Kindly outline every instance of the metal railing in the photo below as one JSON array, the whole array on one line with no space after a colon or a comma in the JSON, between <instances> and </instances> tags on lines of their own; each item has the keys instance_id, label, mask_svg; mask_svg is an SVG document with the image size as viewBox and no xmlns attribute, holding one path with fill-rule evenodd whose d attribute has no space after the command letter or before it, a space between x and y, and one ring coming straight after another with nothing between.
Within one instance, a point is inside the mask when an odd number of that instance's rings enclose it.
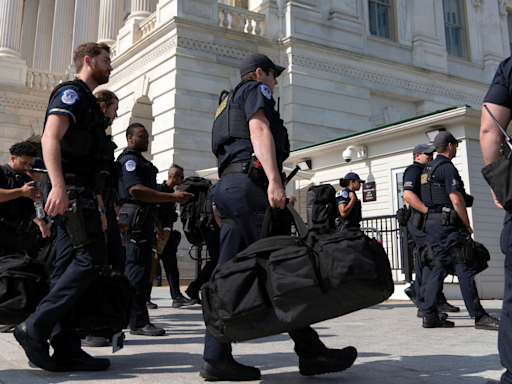
<instances>
[{"instance_id":1,"label":"metal railing","mask_svg":"<svg viewBox=\"0 0 512 384\"><path fill-rule=\"evenodd\" d=\"M202 269L203 260L205 262L210 261L210 258L206 244L204 242L199 245L192 245L189 250L189 256L195 263L195 277L197 278Z\"/></svg>"}]
</instances>

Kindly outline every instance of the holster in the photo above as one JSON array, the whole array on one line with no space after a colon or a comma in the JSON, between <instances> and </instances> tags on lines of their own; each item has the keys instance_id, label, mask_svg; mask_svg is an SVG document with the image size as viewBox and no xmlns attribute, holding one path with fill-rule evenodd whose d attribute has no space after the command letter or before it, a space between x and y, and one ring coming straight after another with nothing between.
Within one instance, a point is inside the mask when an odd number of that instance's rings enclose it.
<instances>
[{"instance_id":1,"label":"holster","mask_svg":"<svg viewBox=\"0 0 512 384\"><path fill-rule=\"evenodd\" d=\"M96 206L92 200L86 204L83 198L72 191L68 192L70 198L67 210L64 214L65 222L65 227L67 232L71 238L71 241L74 248L79 248L102 239L105 236L102 230L100 216Z\"/></svg>"},{"instance_id":2,"label":"holster","mask_svg":"<svg viewBox=\"0 0 512 384\"><path fill-rule=\"evenodd\" d=\"M465 235L460 234L457 238L457 244L449 249L450 253L455 255L454 263L459 264L463 264L467 263L472 262L474 258L473 251L473 241L469 234Z\"/></svg>"},{"instance_id":3,"label":"holster","mask_svg":"<svg viewBox=\"0 0 512 384\"><path fill-rule=\"evenodd\" d=\"M424 215L422 213L412 209L409 210L413 213L411 213L411 219L412 223L416 228L421 229L423 228L424 219Z\"/></svg>"},{"instance_id":4,"label":"holster","mask_svg":"<svg viewBox=\"0 0 512 384\"><path fill-rule=\"evenodd\" d=\"M256 180L264 180L266 179L266 175L262 166L259 160L253 155L252 156L249 165L248 172L247 176L251 179Z\"/></svg>"}]
</instances>

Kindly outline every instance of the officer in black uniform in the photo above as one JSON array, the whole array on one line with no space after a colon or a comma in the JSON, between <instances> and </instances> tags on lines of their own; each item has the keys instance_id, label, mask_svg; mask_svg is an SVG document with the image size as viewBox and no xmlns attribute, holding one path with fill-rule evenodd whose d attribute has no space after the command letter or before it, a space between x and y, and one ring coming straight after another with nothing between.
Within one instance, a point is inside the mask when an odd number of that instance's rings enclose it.
<instances>
[{"instance_id":1,"label":"officer in black uniform","mask_svg":"<svg viewBox=\"0 0 512 384\"><path fill-rule=\"evenodd\" d=\"M0 256L15 254L21 250L22 246L20 230L28 225L35 215L33 198L39 195L39 188L33 185L34 183L27 174L32 164L33 159L37 154L35 149L29 142L19 142L10 147L11 159L7 164L0 166Z\"/></svg>"},{"instance_id":2,"label":"officer in black uniform","mask_svg":"<svg viewBox=\"0 0 512 384\"><path fill-rule=\"evenodd\" d=\"M181 293L179 281L179 270L176 252L177 246L172 236L173 224L178 218L175 202L160 204L160 208L157 216L161 226L169 232L169 238L161 254L158 254L159 259L163 263L169 284L170 293L173 300L172 307L177 308L194 305L195 303ZM168 175L168 179L161 184L161 192L174 193L174 187L182 184L184 180L184 170L180 165L172 164L169 169Z\"/></svg>"},{"instance_id":3,"label":"officer in black uniform","mask_svg":"<svg viewBox=\"0 0 512 384\"><path fill-rule=\"evenodd\" d=\"M462 262L462 255L465 245L465 239L473 233L467 213L466 207L472 205L472 197L466 194L462 180L457 170L451 161L455 157L459 141L454 138L452 134L446 131L442 131L434 138L434 145L438 154L435 160L426 167L421 176L421 194L423 203L429 208L427 218L426 227L427 239L431 246L435 255L434 264L427 280L424 274L421 285L425 287L424 301L422 307L424 328L453 327L454 323L438 316L437 298L445 277L453 267L457 275L462 295L467 309L471 317L475 317L475 328L480 329L498 330L499 320L488 314L481 305L474 279L476 272L472 261Z\"/></svg>"},{"instance_id":4,"label":"officer in black uniform","mask_svg":"<svg viewBox=\"0 0 512 384\"><path fill-rule=\"evenodd\" d=\"M101 223L100 210L103 205L101 194L113 160L113 147L105 132L110 119L106 119L91 91L96 87L107 82L111 71L109 48L107 44L90 42L79 45L74 52L74 60L78 76L72 81L62 83L53 90L46 114L45 127L42 139L42 150L51 183L51 189L46 202L45 209L48 215L54 216L57 227L56 258L54 262L50 293L41 301L36 310L25 322L16 327L14 334L24 349L30 361L40 368L52 371L102 370L110 366L109 360L93 358L80 348L80 338L71 321L74 304L99 273L107 258L105 238ZM48 339L55 351L50 359Z\"/></svg>"},{"instance_id":5,"label":"officer in black uniform","mask_svg":"<svg viewBox=\"0 0 512 384\"><path fill-rule=\"evenodd\" d=\"M120 155L117 161L121 163L122 169L118 190L122 206L120 213L120 221L127 229L123 230L126 249L126 263L125 274L138 288L138 294L133 308L129 325L131 334L149 336L162 336L166 331L150 323L148 311L146 305L150 278L156 211L158 207L155 203L172 202L185 203L192 194L181 191L170 193L158 191L156 177L158 170L152 163L144 158L141 153L147 151L149 142L149 134L143 125L139 123L133 123L127 128L126 135L128 146ZM156 229L159 240L164 238L163 228L159 225Z\"/></svg>"},{"instance_id":6,"label":"officer in black uniform","mask_svg":"<svg viewBox=\"0 0 512 384\"><path fill-rule=\"evenodd\" d=\"M201 290L202 285L208 282L219 259L220 241L220 219L216 214L215 191L217 184L214 184L209 188L208 193L202 213L201 220L199 224L199 229L208 250L209 259L199 273L194 281L191 282L185 292L194 303L200 303L199 291Z\"/></svg>"},{"instance_id":7,"label":"officer in black uniform","mask_svg":"<svg viewBox=\"0 0 512 384\"><path fill-rule=\"evenodd\" d=\"M404 291L418 307L418 317L422 317L421 310L421 304L423 297L421 288L422 274L424 269L426 274L430 273L430 267L422 265L420 254L420 249L424 246L426 239L426 235L423 230L424 224L424 216L429 209L421 202L421 185L420 178L424 169L433 159L433 154L435 149L427 144L418 144L413 150L414 163L405 170L403 178L404 192L404 199L408 204L411 211L411 216L407 224L408 231L414 240L417 250L415 257L416 267L416 279L414 283ZM449 312L458 312L460 309L447 303L446 299L442 291L442 285L438 298L438 309L440 313Z\"/></svg>"},{"instance_id":8,"label":"officer in black uniform","mask_svg":"<svg viewBox=\"0 0 512 384\"><path fill-rule=\"evenodd\" d=\"M337 213L337 229L340 230L347 228L360 228L360 223L362 219L362 211L361 202L355 193L360 190L361 186L365 181L360 179L356 173L350 172L345 177L340 179L339 183L344 189L336 193L336 204L338 208Z\"/></svg>"},{"instance_id":9,"label":"officer in black uniform","mask_svg":"<svg viewBox=\"0 0 512 384\"><path fill-rule=\"evenodd\" d=\"M501 250L505 255L503 309L501 313L500 326L498 338L498 345L501 363L506 369L501 378L501 383L512 384L512 240L512 211L508 210L505 214L503 230L501 234ZM512 99L512 58L508 58L500 63L491 85L484 99L484 103L505 130L511 121ZM482 117L480 135L480 141L484 161L487 165L499 159L502 155L500 146L504 141L504 136L496 125L486 109L482 107ZM499 209L503 208L493 193L494 200Z\"/></svg>"},{"instance_id":10,"label":"officer in black uniform","mask_svg":"<svg viewBox=\"0 0 512 384\"><path fill-rule=\"evenodd\" d=\"M267 57L261 54L251 54L243 60L240 66L241 83L221 101L215 116L212 135L212 149L218 160L218 167L220 178L216 188L215 201L218 214L222 221L219 264L224 263L235 257L237 253L260 238L262 221L269 204L280 213L285 206L286 197L281 178L282 164L289 154L289 145L287 132L275 108L273 93L277 78L285 68L276 65ZM289 333L295 342L295 350L299 357L300 372L305 375L311 375L344 370L352 365L357 355L355 348L349 347L342 350L330 350L320 340L317 333L309 326ZM234 360L231 351L231 345L220 343L206 330L204 356L205 362L199 374L208 381L228 380L232 381L255 380L261 378L259 369L242 365ZM280 225L279 228L290 230L291 226Z\"/></svg>"}]
</instances>

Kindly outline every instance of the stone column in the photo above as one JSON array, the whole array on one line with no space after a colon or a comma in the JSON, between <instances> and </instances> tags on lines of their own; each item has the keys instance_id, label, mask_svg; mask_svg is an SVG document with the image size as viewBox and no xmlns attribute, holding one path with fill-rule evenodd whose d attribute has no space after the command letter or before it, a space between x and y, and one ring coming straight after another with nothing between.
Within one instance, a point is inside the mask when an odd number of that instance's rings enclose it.
<instances>
[{"instance_id":1,"label":"stone column","mask_svg":"<svg viewBox=\"0 0 512 384\"><path fill-rule=\"evenodd\" d=\"M70 63L70 58L72 50L73 30L73 20L75 5L75 1L65 0L56 0L54 19L50 66L50 71L54 72L65 73Z\"/></svg>"},{"instance_id":2,"label":"stone column","mask_svg":"<svg viewBox=\"0 0 512 384\"><path fill-rule=\"evenodd\" d=\"M75 4L74 29L71 57L71 65L68 72L71 77L74 73L73 52L80 44L93 41L97 41L98 31L98 0L76 0Z\"/></svg>"},{"instance_id":3,"label":"stone column","mask_svg":"<svg viewBox=\"0 0 512 384\"><path fill-rule=\"evenodd\" d=\"M20 59L20 47L22 22L23 4L23 0L0 0L0 57L5 57L9 58Z\"/></svg>"},{"instance_id":4,"label":"stone column","mask_svg":"<svg viewBox=\"0 0 512 384\"><path fill-rule=\"evenodd\" d=\"M35 40L37 21L38 12L39 0L33 0L25 3L23 13L22 27L21 48L20 53L23 60L30 64L33 62Z\"/></svg>"},{"instance_id":5,"label":"stone column","mask_svg":"<svg viewBox=\"0 0 512 384\"><path fill-rule=\"evenodd\" d=\"M33 68L38 69L49 70L50 64L52 39L53 25L55 9L55 0L39 0L39 6L34 52Z\"/></svg>"},{"instance_id":6,"label":"stone column","mask_svg":"<svg viewBox=\"0 0 512 384\"><path fill-rule=\"evenodd\" d=\"M99 26L98 37L98 42L104 42L110 45L115 44L119 30L121 26L122 20L124 3L123 0L100 0Z\"/></svg>"},{"instance_id":7,"label":"stone column","mask_svg":"<svg viewBox=\"0 0 512 384\"><path fill-rule=\"evenodd\" d=\"M21 59L20 50L23 9L23 0L0 0L0 83L21 86L25 86L27 67L24 60Z\"/></svg>"},{"instance_id":8,"label":"stone column","mask_svg":"<svg viewBox=\"0 0 512 384\"><path fill-rule=\"evenodd\" d=\"M157 1L155 0L131 0L131 13L128 19L139 18L146 18L153 13L156 9L156 5Z\"/></svg>"}]
</instances>

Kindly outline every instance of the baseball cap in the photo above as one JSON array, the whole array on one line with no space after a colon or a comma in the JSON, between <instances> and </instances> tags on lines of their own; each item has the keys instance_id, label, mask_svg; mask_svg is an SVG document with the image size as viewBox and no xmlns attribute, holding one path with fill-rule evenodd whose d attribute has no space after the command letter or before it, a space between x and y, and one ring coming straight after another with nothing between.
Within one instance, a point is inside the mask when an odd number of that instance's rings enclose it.
<instances>
[{"instance_id":1,"label":"baseball cap","mask_svg":"<svg viewBox=\"0 0 512 384\"><path fill-rule=\"evenodd\" d=\"M450 132L446 131L440 131L436 136L433 143L435 148L437 148L445 146L449 144L450 143L454 144L454 145L461 142L461 140L459 140L455 139L453 135Z\"/></svg>"},{"instance_id":2,"label":"baseball cap","mask_svg":"<svg viewBox=\"0 0 512 384\"><path fill-rule=\"evenodd\" d=\"M248 73L255 71L258 68L267 69L271 69L275 70L275 77L277 78L286 68L274 64L268 57L262 54L257 53L253 53L241 61L240 68L240 75L243 76Z\"/></svg>"},{"instance_id":3,"label":"baseball cap","mask_svg":"<svg viewBox=\"0 0 512 384\"><path fill-rule=\"evenodd\" d=\"M428 144L423 144L423 143L415 146L413 150L413 155L415 155L421 153L430 154L434 152L435 152L435 148L429 146Z\"/></svg>"},{"instance_id":4,"label":"baseball cap","mask_svg":"<svg viewBox=\"0 0 512 384\"><path fill-rule=\"evenodd\" d=\"M346 174L345 179L350 180L355 180L360 182L363 183L365 182L365 180L361 180L357 174L352 172Z\"/></svg>"}]
</instances>

